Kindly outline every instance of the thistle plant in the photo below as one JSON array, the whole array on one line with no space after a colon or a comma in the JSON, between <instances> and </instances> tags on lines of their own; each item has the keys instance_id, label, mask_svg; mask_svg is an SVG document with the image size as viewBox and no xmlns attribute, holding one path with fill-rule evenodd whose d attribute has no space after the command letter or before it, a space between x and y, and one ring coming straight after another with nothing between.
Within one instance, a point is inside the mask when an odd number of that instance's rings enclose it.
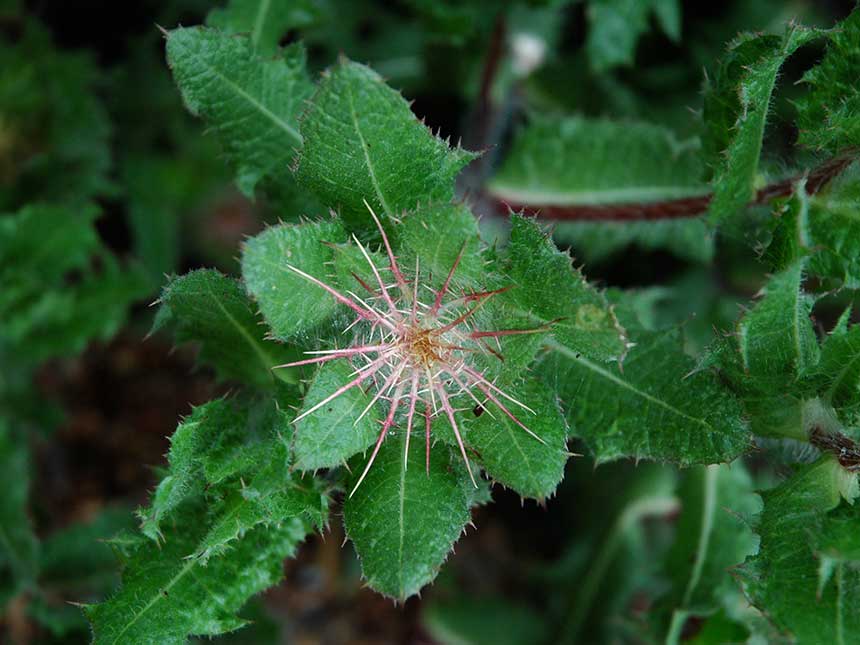
<instances>
[{"instance_id":1,"label":"thistle plant","mask_svg":"<svg viewBox=\"0 0 860 645\"><path fill-rule=\"evenodd\" d=\"M356 274L352 274L365 296L349 291L344 295L328 284L289 264L288 268L322 289L356 315L355 320L346 327L344 335L351 330L358 343L342 349L305 351L319 356L288 363L277 367L296 367L343 359L356 367L353 379L298 415L295 422L313 413L353 388L371 385L376 392L354 422L358 423L379 400L387 402L388 408L379 435L369 459L350 495L354 494L371 467L385 438L401 417L405 416L404 468L407 467L410 440L417 411L423 422L425 442L425 467L429 475L432 419L444 414L449 421L473 486L477 487L461 432L455 417L455 405L466 396L472 400L477 414L493 414L488 408L490 403L534 439L545 444L544 440L527 427L509 408L515 406L534 415L532 409L496 385L475 365L473 354L482 354L504 361L498 339L505 336L539 333L549 328L486 330L474 326L475 314L490 299L508 289L503 288L487 291L453 293L452 281L465 249L462 245L441 287L436 289L421 281L420 259L416 258L413 275L407 278L397 262L386 233L371 206L364 201L380 233L389 264L378 268L358 238L352 237L371 270L376 283L371 285Z\"/></svg>"},{"instance_id":2,"label":"thistle plant","mask_svg":"<svg viewBox=\"0 0 860 645\"><path fill-rule=\"evenodd\" d=\"M536 506L522 534L552 526L552 549L529 542L527 579L493 586L454 574L420 600L429 632L440 641L580 642L860 642L860 397L860 326L853 300L860 285L860 88L860 13L855 11L832 29L807 28L760 3L728 2L707 10L681 2L521 2L427 2L227 0L199 26L164 31L167 61L139 61L111 78L109 111L92 90L100 57L70 56L24 18L5 19L14 38L0 47L0 200L8 212L0 222L0 359L0 475L8 492L0 506L0 597L12 610L0 630L38 620L58 641L87 627L66 601L81 602L96 643L174 645L241 629L249 599L282 581L285 563L306 540L343 529L367 587L400 603L427 590L443 568L480 571L485 546L479 537L456 563L444 564L467 528L511 521L483 505L511 499ZM196 348L196 361L224 391L179 419L147 503L53 535L55 499L43 508L29 502L28 476L43 474L49 431L32 440L29 429L48 422L32 383L56 369L54 361L113 334L143 292L156 302L153 332ZM179 214L196 212L231 181L261 226L213 254L204 235L180 248ZM473 104L469 119L446 119L442 127L465 135L463 146L434 134L396 87L411 95ZM109 198L112 212L128 212L132 246L145 271L114 255L113 223L96 232L97 203ZM80 546L115 533L123 581L113 586L114 556ZM714 51L712 42L742 18L751 30ZM184 260L213 266L166 278ZM167 87L138 82L138 66ZM667 66L659 40L673 40ZM250 627L237 640L257 643ZM90 514L90 497L73 515Z\"/></svg>"}]
</instances>

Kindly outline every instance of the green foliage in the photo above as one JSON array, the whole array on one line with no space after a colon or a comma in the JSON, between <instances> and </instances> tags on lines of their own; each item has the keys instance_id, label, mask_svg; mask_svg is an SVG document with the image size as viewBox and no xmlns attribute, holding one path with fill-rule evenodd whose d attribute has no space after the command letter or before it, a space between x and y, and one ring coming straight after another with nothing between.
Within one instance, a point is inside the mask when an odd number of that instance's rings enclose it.
<instances>
[{"instance_id":1,"label":"green foliage","mask_svg":"<svg viewBox=\"0 0 860 645\"><path fill-rule=\"evenodd\" d=\"M253 305L238 282L213 270L199 270L171 280L164 289L160 298L161 308L155 322L155 330L168 326L174 328L177 342L195 342L200 344L199 360L214 367L220 376L263 387L271 387L275 378L289 379L289 372L272 368L285 362L292 354L283 346L265 339L264 332Z\"/></svg>"},{"instance_id":2,"label":"green foliage","mask_svg":"<svg viewBox=\"0 0 860 645\"><path fill-rule=\"evenodd\" d=\"M540 541L517 563L515 584L494 577L467 591L471 576L454 575L434 588L423 617L434 638L451 642L829 642L854 642L858 612L857 471L860 466L860 334L851 300L860 283L858 200L857 11L828 32L830 8L796 5L810 27L786 21L779 3L729 3L703 12L676 0L591 0L575 9L570 2L382 2L229 0L199 26L162 32L176 92L148 37L131 35L108 73L98 73L104 57L61 49L13 2L0 9L8 40L0 48L0 400L0 456L6 492L0 513L0 602L37 622L49 640L80 641L85 618L66 601L83 602L95 643L181 643L235 632L234 643L279 638L251 598L282 580L284 563L304 538L341 514L368 586L400 603L433 582L478 505L490 503L492 483L548 508L553 543ZM112 483L93 522L67 525L35 476L53 470L53 455L69 447L47 438L59 415L40 389L86 399L86 362L62 362L119 330L131 306L163 285L154 327L198 348L198 359L232 390L195 409L175 429L149 503L133 515L110 506L110 496L138 494ZM222 248L217 269L175 270L211 261L205 237L245 238L239 277ZM169 26L210 8L180 1L152 19ZM81 405L62 441L86 435L92 410ZM462 136L473 153L433 135L436 128ZM145 309L136 307L127 337L146 329ZM73 479L87 503L68 517L90 513L90 488ZM562 219L553 230L504 206L544 219ZM107 349L110 369L134 369ZM223 190L231 172L241 193ZM259 631L236 631L259 617ZM760 498L752 489L780 481ZM128 248L141 264L116 257Z\"/></svg>"},{"instance_id":3,"label":"green foliage","mask_svg":"<svg viewBox=\"0 0 860 645\"><path fill-rule=\"evenodd\" d=\"M765 126L778 73L785 60L801 46L819 37L819 32L790 24L781 35L743 35L734 41L706 88L704 107L705 132L704 151L713 169L714 196L710 206L711 219L716 222L725 222L742 210L753 199L759 180L759 163Z\"/></svg>"},{"instance_id":4,"label":"green foliage","mask_svg":"<svg viewBox=\"0 0 860 645\"><path fill-rule=\"evenodd\" d=\"M109 138L111 131L104 108L92 93L96 78L93 62L88 55L56 51L45 29L33 22L26 20L20 39L4 39L0 49L0 178L0 211L16 210L33 201L76 204L106 193L111 189L108 173L110 163Z\"/></svg>"},{"instance_id":5,"label":"green foliage","mask_svg":"<svg viewBox=\"0 0 860 645\"><path fill-rule=\"evenodd\" d=\"M847 522L852 523L856 535L857 519L856 509L839 504L844 496L850 503L857 495L856 474L845 472L836 460L825 459L805 467L780 486L763 494L764 506L757 529L761 539L758 554L749 557L739 572L751 601L760 608L782 629L792 634L798 643L850 642L857 629L860 581L856 567L851 564L857 554L852 540L842 541Z\"/></svg>"},{"instance_id":6,"label":"green foliage","mask_svg":"<svg viewBox=\"0 0 860 645\"><path fill-rule=\"evenodd\" d=\"M457 173L477 155L458 148L453 149L433 135L412 113L406 101L374 72L365 66L343 59L337 65L325 73L301 121L301 134L305 142L294 166L297 180L326 204L335 208L350 226L368 226L370 220L365 201L378 213L395 219L404 211L432 201L449 201L453 196L453 180Z\"/></svg>"},{"instance_id":7,"label":"green foliage","mask_svg":"<svg viewBox=\"0 0 860 645\"><path fill-rule=\"evenodd\" d=\"M319 10L314 0L302 0L295 2L273 2L266 0L230 0L225 8L211 10L207 18L207 24L228 33L247 34L252 48L262 55L271 55L277 52L280 40L290 29L306 26L314 21Z\"/></svg>"},{"instance_id":8,"label":"green foliage","mask_svg":"<svg viewBox=\"0 0 860 645\"><path fill-rule=\"evenodd\" d=\"M825 189L814 195L807 195L805 182L798 183L792 196L777 212L778 217L773 225L773 236L765 256L777 269L801 258L808 257L807 268L810 274L837 281L847 288L855 289L860 287L860 227L854 214L854 204L860 193L858 178L859 166L855 163L828 185Z\"/></svg>"},{"instance_id":9,"label":"green foliage","mask_svg":"<svg viewBox=\"0 0 860 645\"><path fill-rule=\"evenodd\" d=\"M542 368L543 373L556 380L563 400L573 402L567 409L568 418L576 434L584 439L598 463L626 457L657 459L685 465L730 461L750 448L751 439L738 403L712 372L691 373L695 364L682 350L678 334L673 331L642 332L630 337L634 344L623 363L623 370L614 365L602 365L559 344L551 344L552 351Z\"/></svg>"},{"instance_id":10,"label":"green foliage","mask_svg":"<svg viewBox=\"0 0 860 645\"><path fill-rule=\"evenodd\" d=\"M205 120L216 134L228 160L235 166L237 185L247 195L252 197L259 183L270 183L281 189L292 182L287 168L295 152L302 144L302 136L299 132L298 119L304 100L311 94L312 86L305 67L305 52L299 45L282 50L275 58L266 59L260 56L246 37L227 35L215 30L197 27L188 29L180 28L167 33L167 58L188 109Z\"/></svg>"},{"instance_id":11,"label":"green foliage","mask_svg":"<svg viewBox=\"0 0 860 645\"><path fill-rule=\"evenodd\" d=\"M363 484L344 503L344 525L361 561L363 574L371 587L384 594L401 601L416 593L435 578L440 567L470 519L470 497L464 487L459 467L449 462L448 454L441 450L431 451L429 469L425 472L424 449L419 441L412 442L405 454L405 433L399 433L398 437L383 444L376 462Z\"/></svg>"},{"instance_id":12,"label":"green foliage","mask_svg":"<svg viewBox=\"0 0 860 645\"><path fill-rule=\"evenodd\" d=\"M590 27L586 43L586 48L594 71L604 71L619 65L631 66L634 61L636 46L641 36L648 31L652 12L662 31L675 42L681 37L681 10L678 0L589 0L587 11Z\"/></svg>"},{"instance_id":13,"label":"green foliage","mask_svg":"<svg viewBox=\"0 0 860 645\"><path fill-rule=\"evenodd\" d=\"M0 541L4 545L0 555L0 606L5 608L8 602L23 590L32 588L35 583L38 554L38 545L27 511L28 490L30 482L28 475L30 465L26 445L14 432L10 424L4 418L0 418L0 468L4 491L3 500L0 504Z\"/></svg>"},{"instance_id":14,"label":"green foliage","mask_svg":"<svg viewBox=\"0 0 860 645\"><path fill-rule=\"evenodd\" d=\"M826 54L819 64L804 75L803 80L809 87L809 91L800 98L797 104L798 112L799 140L803 145L833 153L837 153L860 144L860 126L857 121L860 110L860 95L854 82L854 71L860 61L860 15L855 11L835 28L830 35Z\"/></svg>"},{"instance_id":15,"label":"green foliage","mask_svg":"<svg viewBox=\"0 0 860 645\"><path fill-rule=\"evenodd\" d=\"M57 356L79 353L91 339L105 340L114 334L125 318L129 304L144 295L147 283L136 270L122 270L114 257L103 247L93 227L98 211L94 206L70 207L66 206L30 205L13 214L2 215L0 222L0 343L14 345L18 355L33 364Z\"/></svg>"},{"instance_id":16,"label":"green foliage","mask_svg":"<svg viewBox=\"0 0 860 645\"><path fill-rule=\"evenodd\" d=\"M751 518L760 508L757 497L753 495L751 479L740 463L729 465L698 467L686 472L678 487L682 510L676 528L676 538L666 557L666 569L671 576L671 589L662 602L672 612L665 642L678 643L685 623L692 616L707 616L719 609L721 600L734 591L735 584L728 572L729 568L739 564L757 549L757 541L749 524Z\"/></svg>"},{"instance_id":17,"label":"green foliage","mask_svg":"<svg viewBox=\"0 0 860 645\"><path fill-rule=\"evenodd\" d=\"M671 130L654 124L573 117L536 117L517 136L501 167L489 183L491 194L501 200L515 205L532 204L575 212L578 207L605 207L612 204L652 204L660 201L699 197L708 191L701 179L702 167L697 140L680 141ZM713 238L702 218L650 222L598 223L561 221L554 232L557 240L573 244L581 258L588 262L598 261L632 243L649 248L667 248L678 255L701 261L709 261L713 254Z\"/></svg>"}]
</instances>

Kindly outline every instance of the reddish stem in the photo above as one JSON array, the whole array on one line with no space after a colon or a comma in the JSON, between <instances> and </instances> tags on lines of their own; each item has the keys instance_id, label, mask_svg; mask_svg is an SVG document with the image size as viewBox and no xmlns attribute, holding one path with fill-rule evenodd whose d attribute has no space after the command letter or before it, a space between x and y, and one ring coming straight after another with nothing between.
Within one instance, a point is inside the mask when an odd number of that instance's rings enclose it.
<instances>
[{"instance_id":1,"label":"reddish stem","mask_svg":"<svg viewBox=\"0 0 860 645\"><path fill-rule=\"evenodd\" d=\"M567 221L629 221L674 219L694 217L706 212L714 195L710 193L697 196L647 203L631 203L587 205L530 204L507 200L495 200L497 213L507 213L509 209L523 212L544 219ZM855 153L831 159L810 171L799 174L766 186L758 190L749 205L763 205L775 198L791 194L797 181L806 178L806 189L808 194L814 194L846 168L855 158Z\"/></svg>"}]
</instances>

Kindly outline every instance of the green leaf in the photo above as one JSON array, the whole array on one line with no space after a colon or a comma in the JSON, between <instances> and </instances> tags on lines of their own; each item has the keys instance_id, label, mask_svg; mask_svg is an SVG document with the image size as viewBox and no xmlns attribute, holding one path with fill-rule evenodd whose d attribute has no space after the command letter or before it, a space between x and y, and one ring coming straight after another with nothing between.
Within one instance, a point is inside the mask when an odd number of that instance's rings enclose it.
<instances>
[{"instance_id":1,"label":"green leaf","mask_svg":"<svg viewBox=\"0 0 860 645\"><path fill-rule=\"evenodd\" d=\"M241 487L227 493L222 504L218 506L210 529L197 546L195 554L204 560L226 552L249 532L261 525L272 529L297 517L320 528L325 520L328 508L327 499L313 478L307 477L300 480L291 474L289 449L285 438L279 438L265 444L264 456L255 467L255 471L248 472L248 482L242 481Z\"/></svg>"},{"instance_id":2,"label":"green leaf","mask_svg":"<svg viewBox=\"0 0 860 645\"><path fill-rule=\"evenodd\" d=\"M546 443L541 443L491 404L477 419L466 425L465 438L467 444L476 450L483 468L492 479L511 488L521 495L542 500L552 495L564 475L564 469L568 456L566 448L566 422L561 412L554 391L531 376L517 388L506 388L507 393L532 409L534 414L514 406L508 407L530 430Z\"/></svg>"},{"instance_id":3,"label":"green leaf","mask_svg":"<svg viewBox=\"0 0 860 645\"><path fill-rule=\"evenodd\" d=\"M206 560L186 557L196 551L207 525L205 513L197 507L185 505L177 515L177 522L165 531L163 544L159 549L146 539L131 547L123 575L123 585L114 596L102 604L86 606L84 610L92 625L94 645L118 645L126 643L145 645L180 645L186 643L188 635L212 636L240 628L247 622L236 615L249 598L280 581L283 575L283 560L293 555L297 546L311 528L298 517L276 525L251 529L233 548Z\"/></svg>"},{"instance_id":4,"label":"green leaf","mask_svg":"<svg viewBox=\"0 0 860 645\"><path fill-rule=\"evenodd\" d=\"M649 30L649 18L653 13L665 34L675 41L680 40L681 22L681 9L677 0L589 0L587 14L589 22L589 30L585 46L593 69L597 72L603 72L620 65L633 65L636 46L641 36Z\"/></svg>"},{"instance_id":5,"label":"green leaf","mask_svg":"<svg viewBox=\"0 0 860 645\"><path fill-rule=\"evenodd\" d=\"M379 592L401 601L419 592L422 587L431 582L470 518L470 500L462 483L462 476L456 466L451 463L448 448L438 444L431 452L429 472L425 471L424 447L420 441L412 441L408 456L404 455L405 433L399 433L383 443L375 462L360 487L344 503L344 526L361 560L362 572L369 586ZM358 461L354 471L356 478L361 471Z\"/></svg>"},{"instance_id":6,"label":"green leaf","mask_svg":"<svg viewBox=\"0 0 860 645\"><path fill-rule=\"evenodd\" d=\"M15 13L13 18L18 26L16 37L4 39L0 47L0 103L2 110L0 165L0 211L13 210L33 202L78 204L108 193L112 188L108 175L111 163L110 144L111 127L104 107L95 96L94 88L100 80L96 65L88 53L55 48L46 29L37 24L28 13Z\"/></svg>"},{"instance_id":7,"label":"green leaf","mask_svg":"<svg viewBox=\"0 0 860 645\"><path fill-rule=\"evenodd\" d=\"M256 301L274 337L281 340L288 340L308 334L330 318L338 307L337 302L320 287L289 269L289 264L326 283L329 272L328 265L334 254L327 244L346 241L346 235L338 220L327 221L270 227L244 244L242 259L242 274L248 291Z\"/></svg>"},{"instance_id":8,"label":"green leaf","mask_svg":"<svg viewBox=\"0 0 860 645\"><path fill-rule=\"evenodd\" d=\"M670 130L654 124L573 117L543 117L533 119L529 125L518 134L501 168L490 181L489 188L495 197L514 204L569 206L645 203L703 195L708 192L701 180L702 169L698 154L696 141L679 141Z\"/></svg>"},{"instance_id":9,"label":"green leaf","mask_svg":"<svg viewBox=\"0 0 860 645\"><path fill-rule=\"evenodd\" d=\"M238 424L237 414L226 400L217 400L194 409L191 415L182 421L170 438L171 445L168 455L169 469L152 495L151 509L138 512L142 520L141 531L153 540L159 540L161 536L160 525L172 516L182 503L202 493L205 481L201 476L202 464L199 457L222 431L231 429Z\"/></svg>"},{"instance_id":10,"label":"green leaf","mask_svg":"<svg viewBox=\"0 0 860 645\"><path fill-rule=\"evenodd\" d=\"M860 325L855 325L842 332L837 331L828 336L822 345L820 362L815 371L814 376L820 385L820 390L825 400L831 405L846 419L853 420L860 409Z\"/></svg>"},{"instance_id":11,"label":"green leaf","mask_svg":"<svg viewBox=\"0 0 860 645\"><path fill-rule=\"evenodd\" d=\"M304 470L333 467L344 464L348 458L365 449L372 444L378 435L381 418L378 406L373 405L359 421L358 417L372 400L372 392L367 393L360 387L355 386L296 423L295 450L297 468ZM317 371L305 396L300 414L314 406L354 379L353 369L348 362L340 360L324 363Z\"/></svg>"},{"instance_id":12,"label":"green leaf","mask_svg":"<svg viewBox=\"0 0 860 645\"><path fill-rule=\"evenodd\" d=\"M547 378L555 382L573 428L585 441L599 463L627 457L672 461L681 465L727 462L751 448L751 437L741 415L740 405L713 372L705 371L693 372L694 361L683 352L678 332L642 332L631 338L636 342L626 358L622 370L616 366L600 364L557 342L548 343L552 351L541 370Z\"/></svg>"},{"instance_id":13,"label":"green leaf","mask_svg":"<svg viewBox=\"0 0 860 645\"><path fill-rule=\"evenodd\" d=\"M434 204L421 207L404 217L401 224L395 230L400 242L402 256L398 262L404 266L414 268L417 257L421 276L431 276L434 284L443 283L462 250L462 257L453 278L456 283L474 283L483 277L484 269L477 220L467 206L460 204Z\"/></svg>"},{"instance_id":14,"label":"green leaf","mask_svg":"<svg viewBox=\"0 0 860 645\"><path fill-rule=\"evenodd\" d=\"M277 57L266 60L258 55L247 38L227 35L215 30L197 27L176 29L167 33L167 58L186 105L192 113L203 118L217 135L228 159L236 168L238 186L247 196L253 196L255 188L260 182L270 182L276 186L290 185L292 181L288 171L289 164L302 142L297 120L304 102L312 93L312 85L306 71L304 50L298 45L284 49Z\"/></svg>"},{"instance_id":15,"label":"green leaf","mask_svg":"<svg viewBox=\"0 0 860 645\"><path fill-rule=\"evenodd\" d=\"M232 34L248 33L252 49L263 55L271 55L277 51L280 40L290 29L309 25L315 20L318 10L313 0L290 0L290 2L265 0L230 0L225 8L212 10L207 17L207 25Z\"/></svg>"},{"instance_id":16,"label":"green leaf","mask_svg":"<svg viewBox=\"0 0 860 645\"><path fill-rule=\"evenodd\" d=\"M33 589L36 580L39 545L30 521L28 511L30 461L26 440L13 431L11 424L4 418L0 416L0 481L4 492L0 506L0 577L0 608L5 608L8 602L24 590Z\"/></svg>"},{"instance_id":17,"label":"green leaf","mask_svg":"<svg viewBox=\"0 0 860 645\"><path fill-rule=\"evenodd\" d=\"M231 378L261 387L271 387L275 377L290 378L290 373L284 370L271 370L274 366L285 363L293 354L286 347L264 339L264 329L252 303L237 281L214 270L196 270L171 280L162 292L160 309L155 324L156 329L166 326L174 327L176 340L181 343L194 341L200 345L199 360L214 367L221 378Z\"/></svg>"},{"instance_id":18,"label":"green leaf","mask_svg":"<svg viewBox=\"0 0 860 645\"><path fill-rule=\"evenodd\" d=\"M647 251L666 250L681 259L708 265L713 259L715 248L713 231L703 217L647 221L615 222L571 222L561 221L555 225L553 236L559 245L571 245L577 259L588 265L610 261L623 256L624 251L630 246L637 246Z\"/></svg>"},{"instance_id":19,"label":"green leaf","mask_svg":"<svg viewBox=\"0 0 860 645\"><path fill-rule=\"evenodd\" d=\"M344 59L325 73L301 122L301 133L305 141L295 166L296 178L324 203L336 208L349 226L372 226L365 199L378 214L396 218L405 210L412 210L420 203L451 201L454 195L454 180L459 171L476 156L459 148L451 149L417 120L406 101L369 68Z\"/></svg>"},{"instance_id":20,"label":"green leaf","mask_svg":"<svg viewBox=\"0 0 860 645\"><path fill-rule=\"evenodd\" d=\"M691 616L709 616L721 606L721 594L736 587L728 569L738 564L756 551L757 541L747 520L760 510L759 498L753 493L751 481L741 462L728 465L714 465L692 469L686 473L679 485L681 512L677 525L675 542L667 555L665 567L672 585L668 595L663 601L671 613L671 620L666 638L667 643L679 643L683 627Z\"/></svg>"},{"instance_id":21,"label":"green leaf","mask_svg":"<svg viewBox=\"0 0 860 645\"><path fill-rule=\"evenodd\" d=\"M578 353L600 362L618 360L625 354L626 342L623 330L602 294L588 284L580 272L571 266L571 257L559 250L534 221L515 215L512 219L512 228L509 244L499 264L504 276L503 285L512 287L494 299L505 313L520 318L519 328L533 328L551 324L551 334L556 342L572 353Z\"/></svg>"},{"instance_id":22,"label":"green leaf","mask_svg":"<svg viewBox=\"0 0 860 645\"><path fill-rule=\"evenodd\" d=\"M757 531L761 537L758 554L750 557L738 571L751 601L781 628L790 632L798 643L827 643L852 642L860 626L860 574L855 566L835 565L833 575L819 580L822 564L813 551L816 546L826 549L834 547L833 534L826 528L842 496L852 500L857 494L857 475L844 470L835 460L827 458L803 468L780 486L762 494L764 505ZM857 511L852 508L853 532L857 534Z\"/></svg>"},{"instance_id":23,"label":"green leaf","mask_svg":"<svg viewBox=\"0 0 860 645\"><path fill-rule=\"evenodd\" d=\"M536 117L517 136L501 167L489 183L490 194L506 203L548 209L542 216L551 218L554 213L575 215L578 209L597 208L613 205L630 207L668 200L703 197L708 188L701 180L702 166L696 140L679 141L670 130L653 124L577 117ZM574 245L579 258L591 263L599 261L631 244L638 244L648 249L667 249L682 257L702 262L710 261L713 254L713 235L703 218L674 219L634 222L592 222L560 221L555 227L554 238Z\"/></svg>"},{"instance_id":24,"label":"green leaf","mask_svg":"<svg viewBox=\"0 0 860 645\"><path fill-rule=\"evenodd\" d=\"M124 320L130 303L147 292L146 282L137 271L122 271L116 261L101 244L92 224L99 212L92 206L76 207L33 205L22 209L17 213L0 218L0 341L15 346L17 355L35 363L54 357L78 353L92 339L109 339Z\"/></svg>"},{"instance_id":25,"label":"green leaf","mask_svg":"<svg viewBox=\"0 0 860 645\"><path fill-rule=\"evenodd\" d=\"M196 553L209 554L261 521L270 523L303 514L316 523L321 522L320 497L307 482L303 483L289 475L291 457L286 445L290 438L287 415L270 402L264 405L224 399L217 399L197 408L179 426L171 438L171 447L168 454L169 468L153 495L151 507L140 511L143 533L154 540L159 540L163 523L175 517L179 506L207 492L211 496L210 513L214 528Z\"/></svg>"},{"instance_id":26,"label":"green leaf","mask_svg":"<svg viewBox=\"0 0 860 645\"><path fill-rule=\"evenodd\" d=\"M772 239L765 256L774 266L781 268L800 258L809 257L805 267L811 274L840 281L845 288L860 289L860 221L856 216L856 204L860 196L860 164L854 163L816 195L807 195L804 182L798 182L792 196L782 208L777 210Z\"/></svg>"},{"instance_id":27,"label":"green leaf","mask_svg":"<svg viewBox=\"0 0 860 645\"><path fill-rule=\"evenodd\" d=\"M539 642L548 642L550 625L539 614L529 607L503 598L489 597L475 598L464 595L452 599L436 600L426 606L423 612L423 623L435 641L441 643L463 645L479 645L490 642L496 645L527 645Z\"/></svg>"},{"instance_id":28,"label":"green leaf","mask_svg":"<svg viewBox=\"0 0 860 645\"><path fill-rule=\"evenodd\" d=\"M800 47L820 36L819 31L802 28L792 23L788 25L782 35L758 35L744 34L734 41L706 88L703 114L705 123L704 151L714 169L713 180L714 195L710 207L711 219L717 222L724 222L745 208L755 195L758 179L758 168L767 116L775 83L779 70L787 58Z\"/></svg>"},{"instance_id":29,"label":"green leaf","mask_svg":"<svg viewBox=\"0 0 860 645\"><path fill-rule=\"evenodd\" d=\"M856 70L860 62L860 12L854 10L846 19L836 25L830 33L826 54L818 65L807 72L802 79L810 88L796 103L798 112L799 144L834 153L860 145L860 95L856 83Z\"/></svg>"},{"instance_id":30,"label":"green leaf","mask_svg":"<svg viewBox=\"0 0 860 645\"><path fill-rule=\"evenodd\" d=\"M815 366L819 356L819 346L810 318L811 311L814 299L802 291L804 268L803 262L798 262L778 274L774 275L762 291L762 296L754 308L739 321L737 328L738 347L744 372L757 383L773 381L783 386Z\"/></svg>"}]
</instances>

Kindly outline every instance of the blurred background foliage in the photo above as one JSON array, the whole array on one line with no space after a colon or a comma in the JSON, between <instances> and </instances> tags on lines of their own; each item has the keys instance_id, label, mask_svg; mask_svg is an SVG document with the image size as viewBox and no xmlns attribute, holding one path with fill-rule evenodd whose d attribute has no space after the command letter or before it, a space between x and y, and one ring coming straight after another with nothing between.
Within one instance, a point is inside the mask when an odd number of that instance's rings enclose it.
<instances>
[{"instance_id":1,"label":"blurred background foliage","mask_svg":"<svg viewBox=\"0 0 860 645\"><path fill-rule=\"evenodd\" d=\"M214 7L203 0L172 0L123 3L0 1L0 482L0 601L5 607L0 630L2 642L86 643L87 625L72 602L102 599L116 584L118 563L105 539L133 523L130 510L145 499L178 416L226 389L204 372L192 372L193 355L160 334L149 337L153 302L167 276L205 265L236 274L238 245L269 222L323 215L320 205L287 184L268 189L269 199L238 190L215 140L184 109L165 62L159 26L200 23L244 33L254 29L248 1ZM790 18L811 26L830 26L853 8L849 1L766 0L707 3L677 0L479 1L275 0L280 6L265 29L254 31L261 54L302 38L314 74L342 55L369 64L412 101L412 108L433 130L486 154L460 177L460 194L473 202L487 240L504 234L505 225L484 190L487 181L504 184L500 162L522 122L597 118L619 144L606 150L588 146L592 122L571 134L582 146L569 161L592 188L602 186L629 140L657 136L682 166L684 146L700 146L703 83L739 31L779 32ZM357 563L335 522L287 565L287 581L248 608L255 625L218 642L380 642L501 643L648 642L661 638L672 619L673 572L683 569L700 478L715 476L731 497L767 485L780 474L753 457L750 468L678 471L664 466L620 463L595 468L587 459L573 459L557 497L540 507L497 488L494 505L478 510L474 520L483 530L464 536L438 582L422 597L399 607L361 587ZM637 288L636 314L646 327L683 322L687 349L695 355L718 329L727 329L762 283L764 270L748 251L744 230L714 242L698 220L657 224L565 223L554 229L559 245L570 246L590 279L608 288ZM684 642L777 642L764 619L748 607L725 571L717 571L720 603L684 626ZM791 58L783 69L768 131L764 172L780 175L806 162L794 148L793 83L822 53L814 44ZM831 320L846 302L837 295L818 305L819 320ZM811 455L780 443L786 461L808 461ZM689 188L706 182L706 169L689 166ZM749 532L748 517L736 517L730 531ZM628 121L648 122L648 128L630 130Z\"/></svg>"}]
</instances>

